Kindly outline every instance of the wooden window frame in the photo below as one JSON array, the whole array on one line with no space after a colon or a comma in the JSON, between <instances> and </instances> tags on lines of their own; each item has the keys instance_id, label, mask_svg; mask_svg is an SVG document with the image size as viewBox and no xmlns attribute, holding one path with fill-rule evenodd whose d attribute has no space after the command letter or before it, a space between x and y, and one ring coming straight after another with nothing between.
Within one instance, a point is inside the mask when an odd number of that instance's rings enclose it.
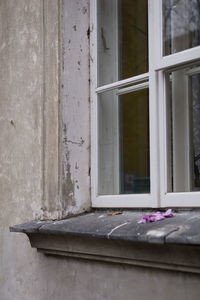
<instances>
[{"instance_id":1,"label":"wooden window frame","mask_svg":"<svg viewBox=\"0 0 200 300\"><path fill-rule=\"evenodd\" d=\"M91 30L90 41L91 84L91 188L92 206L97 207L142 208L147 207L151 208L158 207L200 207L200 192L167 193L167 164L166 103L166 78L165 73L175 67L180 67L186 64L200 60L200 46L199 46L173 54L167 56L163 56L162 41L162 1L158 0L148 0L149 54L149 72L147 73L101 86L97 86L97 2L98 0L90 1L90 26ZM117 88L126 86L128 84L138 84L148 79L149 85L149 117L150 121L149 125L150 141L150 181L151 189L150 194L130 194L108 195L98 195L98 136L97 123L98 117L97 98L99 93Z\"/></svg>"}]
</instances>

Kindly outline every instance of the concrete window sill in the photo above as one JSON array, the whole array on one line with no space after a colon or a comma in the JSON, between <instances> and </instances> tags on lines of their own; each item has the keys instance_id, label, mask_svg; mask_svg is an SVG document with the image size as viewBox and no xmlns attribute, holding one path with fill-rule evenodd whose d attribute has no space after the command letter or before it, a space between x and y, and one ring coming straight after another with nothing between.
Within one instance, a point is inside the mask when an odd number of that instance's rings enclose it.
<instances>
[{"instance_id":1,"label":"concrete window sill","mask_svg":"<svg viewBox=\"0 0 200 300\"><path fill-rule=\"evenodd\" d=\"M34 221L27 223L10 227L10 232L22 232L27 234L30 240L31 246L46 254L59 255L69 257L79 258L110 262L126 264L187 272L200 273L200 213L198 210L177 212L174 218L170 218L158 222L146 224L137 224L137 222L145 211L131 211L125 210L121 214L113 216L108 216L107 211L98 211L61 220L55 221Z\"/></svg>"}]
</instances>

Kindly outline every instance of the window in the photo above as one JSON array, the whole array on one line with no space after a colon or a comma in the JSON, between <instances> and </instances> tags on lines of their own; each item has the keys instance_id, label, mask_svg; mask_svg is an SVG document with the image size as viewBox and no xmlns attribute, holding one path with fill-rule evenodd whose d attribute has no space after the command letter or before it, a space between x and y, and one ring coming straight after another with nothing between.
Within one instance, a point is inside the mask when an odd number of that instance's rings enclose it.
<instances>
[{"instance_id":1,"label":"window","mask_svg":"<svg viewBox=\"0 0 200 300\"><path fill-rule=\"evenodd\" d=\"M92 199L94 207L133 207L200 206L200 0L97 0L91 2L91 93L92 109L91 113L92 133Z\"/></svg>"}]
</instances>

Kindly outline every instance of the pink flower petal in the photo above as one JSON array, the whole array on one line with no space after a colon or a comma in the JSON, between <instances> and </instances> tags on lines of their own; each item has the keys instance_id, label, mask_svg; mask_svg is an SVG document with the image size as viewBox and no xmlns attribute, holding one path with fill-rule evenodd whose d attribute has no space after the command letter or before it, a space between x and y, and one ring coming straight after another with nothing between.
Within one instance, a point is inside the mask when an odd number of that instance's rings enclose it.
<instances>
[{"instance_id":1,"label":"pink flower petal","mask_svg":"<svg viewBox=\"0 0 200 300\"><path fill-rule=\"evenodd\" d=\"M146 223L160 221L166 218L173 217L172 209L168 209L165 213L161 213L160 211L155 212L157 213L151 214L144 214L141 219L136 223L140 224L144 224Z\"/></svg>"},{"instance_id":2,"label":"pink flower petal","mask_svg":"<svg viewBox=\"0 0 200 300\"><path fill-rule=\"evenodd\" d=\"M172 210L173 209L168 209L164 214L163 213L164 217L173 217Z\"/></svg>"}]
</instances>

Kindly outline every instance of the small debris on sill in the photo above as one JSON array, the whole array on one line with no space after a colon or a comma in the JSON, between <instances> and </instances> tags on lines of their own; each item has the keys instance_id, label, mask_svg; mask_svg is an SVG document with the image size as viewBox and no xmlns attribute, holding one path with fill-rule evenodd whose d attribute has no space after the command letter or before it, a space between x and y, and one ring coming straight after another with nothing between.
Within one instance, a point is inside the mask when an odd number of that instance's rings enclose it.
<instances>
[{"instance_id":1,"label":"small debris on sill","mask_svg":"<svg viewBox=\"0 0 200 300\"><path fill-rule=\"evenodd\" d=\"M141 219L136 223L140 224L144 224L152 222L155 222L163 220L166 218L172 217L174 216L172 212L172 209L168 209L165 213L163 213L159 211L155 212L157 213L149 214L144 214Z\"/></svg>"},{"instance_id":2,"label":"small debris on sill","mask_svg":"<svg viewBox=\"0 0 200 300\"><path fill-rule=\"evenodd\" d=\"M118 215L123 213L120 211L116 211L114 212L110 212L106 214L109 216L113 216Z\"/></svg>"}]
</instances>

